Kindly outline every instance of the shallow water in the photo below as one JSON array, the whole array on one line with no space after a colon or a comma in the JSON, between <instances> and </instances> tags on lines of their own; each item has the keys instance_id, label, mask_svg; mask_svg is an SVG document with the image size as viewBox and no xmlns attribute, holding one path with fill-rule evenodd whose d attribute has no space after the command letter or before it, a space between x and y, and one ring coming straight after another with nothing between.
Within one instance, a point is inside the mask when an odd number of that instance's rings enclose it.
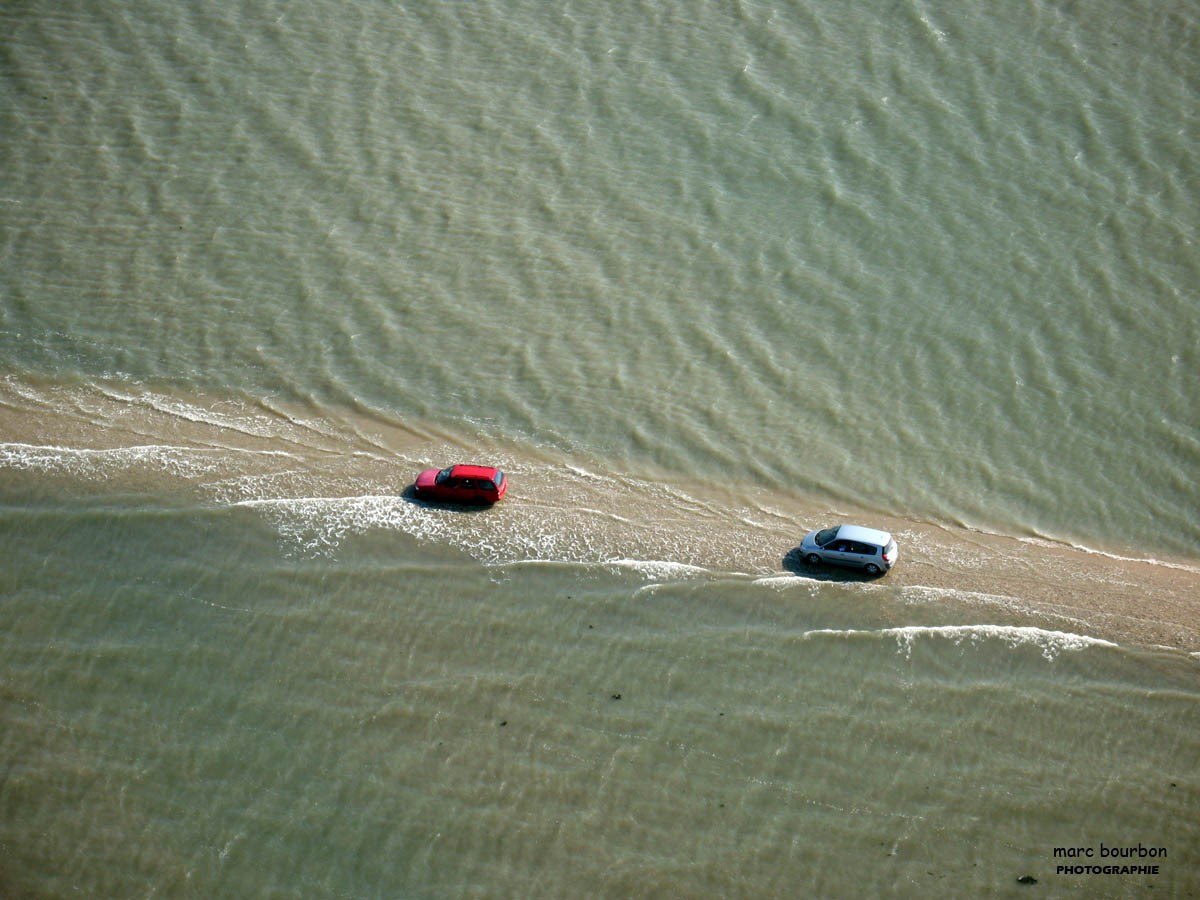
<instances>
[{"instance_id":1,"label":"shallow water","mask_svg":"<svg viewBox=\"0 0 1200 900\"><path fill-rule=\"evenodd\" d=\"M1134 891L1150 884L1184 895L1195 873L1195 664L1175 655L1126 650L1102 640L1027 626L943 625L935 609L898 606L850 584L652 572L641 566L530 562L486 567L394 531L359 536L330 558L286 558L268 521L245 509L154 506L139 497L6 511L6 541L27 564L8 573L5 634L7 875L12 891L210 894L490 895L755 894L939 891L947 895L1004 890L1025 873L1053 882L1053 847L1137 842L1166 846L1171 855L1157 878L1099 878L1099 886ZM55 536L34 537L47 516L58 523Z\"/></svg>"},{"instance_id":2,"label":"shallow water","mask_svg":"<svg viewBox=\"0 0 1200 900\"><path fill-rule=\"evenodd\" d=\"M1027 874L1055 893L1189 895L1197 890L1197 554L1196 283L1196 15L1156 4L961 6L946 14L909 2L845 10L826 4L553 8L517 1L431 9L308 1L283 5L8 5L0 80L0 611L0 895L586 896L1009 895ZM846 519L887 527L901 543L900 566L877 581L801 566L793 550L806 529ZM405 492L420 467L493 460L511 475L511 497L486 511L421 506ZM1055 847L1165 847L1156 875L1056 875Z\"/></svg>"}]
</instances>

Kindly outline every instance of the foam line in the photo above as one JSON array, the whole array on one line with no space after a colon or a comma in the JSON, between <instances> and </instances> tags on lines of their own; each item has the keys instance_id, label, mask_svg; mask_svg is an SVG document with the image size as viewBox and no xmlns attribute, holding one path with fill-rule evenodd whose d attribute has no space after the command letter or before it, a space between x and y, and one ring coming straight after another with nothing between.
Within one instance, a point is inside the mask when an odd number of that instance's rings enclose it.
<instances>
[{"instance_id":1,"label":"foam line","mask_svg":"<svg viewBox=\"0 0 1200 900\"><path fill-rule=\"evenodd\" d=\"M605 561L605 565L614 567L631 569L647 577L655 579L665 579L687 577L700 577L710 574L709 570L698 566L670 561L660 560L612 559Z\"/></svg>"},{"instance_id":2,"label":"foam line","mask_svg":"<svg viewBox=\"0 0 1200 900\"><path fill-rule=\"evenodd\" d=\"M896 638L899 649L910 655L914 643L918 638L929 637L945 638L959 645L968 640L974 644L984 640L1000 640L1012 647L1030 644L1039 647L1046 659L1053 660L1060 652L1080 650L1093 647L1115 648L1119 645L1102 639L1065 632L1047 630L1029 626L984 625L910 626L878 630L848 630L824 629L804 632L804 639L826 636L850 637L859 636L887 636Z\"/></svg>"},{"instance_id":3,"label":"foam line","mask_svg":"<svg viewBox=\"0 0 1200 900\"><path fill-rule=\"evenodd\" d=\"M1065 545L1076 551L1125 563L1135 563L1159 566L1165 568L1200 574L1200 568L1185 564L1161 560L1149 557L1131 557L1095 549L1084 545L1072 542L1066 542ZM1018 541L1038 546L1051 547L1056 546L1055 542L1032 538L1022 537Z\"/></svg>"},{"instance_id":4,"label":"foam line","mask_svg":"<svg viewBox=\"0 0 1200 900\"><path fill-rule=\"evenodd\" d=\"M264 414L242 413L222 413L180 400L176 400L151 393L130 395L111 390L102 390L101 394L112 400L133 405L141 405L166 415L197 424L207 425L253 437L286 440L299 443L292 438L280 432L279 421Z\"/></svg>"},{"instance_id":5,"label":"foam line","mask_svg":"<svg viewBox=\"0 0 1200 900\"><path fill-rule=\"evenodd\" d=\"M212 456L223 452L215 449L192 448L167 445L140 445L103 449L75 448L17 443L1 443L0 448L0 467L48 472L66 472L78 475L99 475L118 467L150 465L184 476L194 476L212 471L220 462ZM203 455L209 455L204 460L199 459Z\"/></svg>"}]
</instances>

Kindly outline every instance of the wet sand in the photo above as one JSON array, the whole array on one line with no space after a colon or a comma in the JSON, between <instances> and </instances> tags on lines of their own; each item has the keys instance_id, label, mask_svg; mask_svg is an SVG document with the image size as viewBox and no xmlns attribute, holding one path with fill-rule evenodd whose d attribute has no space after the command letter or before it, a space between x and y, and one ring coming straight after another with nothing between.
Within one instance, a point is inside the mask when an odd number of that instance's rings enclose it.
<instances>
[{"instance_id":1,"label":"wet sand","mask_svg":"<svg viewBox=\"0 0 1200 900\"><path fill-rule=\"evenodd\" d=\"M717 574L791 582L834 580L862 586L864 601L882 604L900 625L918 606L944 624L986 623L1033 626L1095 637L1123 644L1200 654L1200 560L1142 558L1134 549L1081 547L1039 536L1020 536L891 516L819 499L768 492L752 485L687 483L668 474L610 472L601 461L451 435L419 423L389 423L347 412L169 393L122 386L104 390L10 382L0 384L0 495L65 499L137 492L166 496L185 503L246 505L276 522L284 554L333 553L352 534L391 528L454 548L487 564L539 559L590 563L638 561L659 577ZM806 529L854 520L892 531L902 548L898 566L874 581L839 569L812 569L798 562L794 549ZM502 505L478 515L421 506L404 494L420 467L482 457L497 461L511 473L510 495Z\"/></svg>"}]
</instances>

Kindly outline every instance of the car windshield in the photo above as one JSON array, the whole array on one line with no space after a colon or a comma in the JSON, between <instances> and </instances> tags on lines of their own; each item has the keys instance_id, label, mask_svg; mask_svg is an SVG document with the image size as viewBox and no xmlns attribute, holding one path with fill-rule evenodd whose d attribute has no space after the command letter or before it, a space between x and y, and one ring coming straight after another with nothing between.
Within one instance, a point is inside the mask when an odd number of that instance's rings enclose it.
<instances>
[{"instance_id":1,"label":"car windshield","mask_svg":"<svg viewBox=\"0 0 1200 900\"><path fill-rule=\"evenodd\" d=\"M437 484L443 484L450 478L453 467L447 467L439 472L435 479Z\"/></svg>"},{"instance_id":2,"label":"car windshield","mask_svg":"<svg viewBox=\"0 0 1200 900\"><path fill-rule=\"evenodd\" d=\"M817 545L823 547L830 543L837 535L839 527L835 527L825 529L817 533L814 539Z\"/></svg>"}]
</instances>

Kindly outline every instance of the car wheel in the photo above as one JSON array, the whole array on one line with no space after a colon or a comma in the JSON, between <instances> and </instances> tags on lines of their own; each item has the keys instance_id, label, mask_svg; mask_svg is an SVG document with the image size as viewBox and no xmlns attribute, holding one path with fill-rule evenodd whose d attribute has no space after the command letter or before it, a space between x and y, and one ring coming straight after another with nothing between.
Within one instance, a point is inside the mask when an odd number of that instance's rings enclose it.
<instances>
[{"instance_id":1,"label":"car wheel","mask_svg":"<svg viewBox=\"0 0 1200 900\"><path fill-rule=\"evenodd\" d=\"M815 553L811 553L804 557L804 561L809 565L814 566L820 565L822 561L820 556Z\"/></svg>"},{"instance_id":2,"label":"car wheel","mask_svg":"<svg viewBox=\"0 0 1200 900\"><path fill-rule=\"evenodd\" d=\"M881 569L877 565L873 564L867 564L865 568L866 573L871 576L877 576L881 573Z\"/></svg>"}]
</instances>

